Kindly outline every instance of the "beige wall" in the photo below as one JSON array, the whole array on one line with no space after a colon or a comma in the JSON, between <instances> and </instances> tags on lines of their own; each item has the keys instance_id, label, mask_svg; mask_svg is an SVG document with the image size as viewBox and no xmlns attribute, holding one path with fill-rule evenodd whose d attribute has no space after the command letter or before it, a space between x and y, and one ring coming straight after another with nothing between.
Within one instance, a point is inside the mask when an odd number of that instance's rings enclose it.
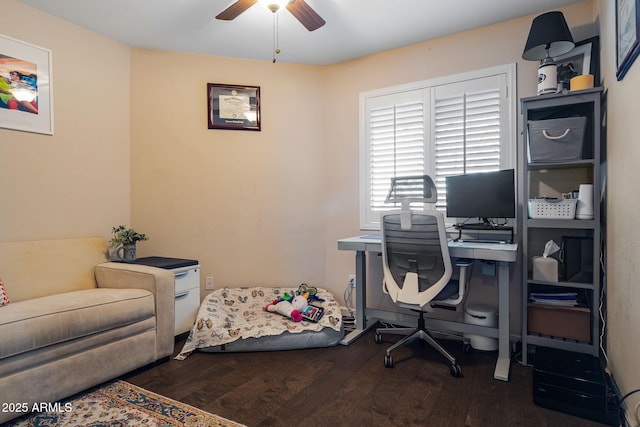
<instances>
[{"instance_id":1,"label":"beige wall","mask_svg":"<svg viewBox=\"0 0 640 427\"><path fill-rule=\"evenodd\" d=\"M111 225L129 223L152 238L139 246L140 254L198 258L202 263L202 276L214 276L217 286L261 284L295 286L302 281L327 287L341 299L348 274L354 273L353 253L336 251L336 239L361 233L358 222L358 96L359 92L517 61L519 97L534 95L536 63L519 59L532 16L327 67L315 67L133 49L10 0L5 0L0 22L4 34L53 50L55 134L50 136L0 129L0 241L95 235L109 236ZM640 85L640 66L636 63L622 82L615 81L615 15L612 0L594 0L563 9L576 41L601 33L603 75L608 92L608 318L607 325L610 366L623 393L640 385L640 371L637 359L640 322L638 288L638 240L632 226L640 202L629 193L629 182L636 182L640 150L630 124L638 115L637 91ZM257 85L262 89L263 132L208 130L206 126L206 82ZM519 295L511 309L517 321ZM634 396L628 401L632 409L640 399ZM482 292L494 292L491 283ZM517 275L512 289L519 289Z\"/></svg>"},{"instance_id":2,"label":"beige wall","mask_svg":"<svg viewBox=\"0 0 640 427\"><path fill-rule=\"evenodd\" d=\"M29 240L64 237L109 236L112 226L119 223L128 223L130 219L129 128L130 48L124 45L38 11L13 0L4 0L0 17L0 32L13 38L50 49L52 53L54 136L0 129L0 240Z\"/></svg>"},{"instance_id":3,"label":"beige wall","mask_svg":"<svg viewBox=\"0 0 640 427\"><path fill-rule=\"evenodd\" d=\"M637 96L640 91L640 59L636 61L621 82L616 80L615 0L597 0L598 18L601 26L602 64L604 84L607 89L607 188L607 337L609 365L623 394L640 386L640 365L638 357L640 353L640 298L640 238L637 225L637 214L640 210L640 200L637 196L637 185L639 181L640 149L636 124L640 113L640 103ZM632 395L626 403L630 413L636 413L635 409L640 403L640 396ZM638 425L639 419L631 425Z\"/></svg>"},{"instance_id":4,"label":"beige wall","mask_svg":"<svg viewBox=\"0 0 640 427\"><path fill-rule=\"evenodd\" d=\"M134 49L132 56L132 111L131 115L132 191L132 219L152 239L139 246L140 254L195 258L201 262L201 277L212 276L217 286L278 285L295 287L304 282L316 285L324 284L325 253L324 246L325 225L322 199L325 176L323 156L327 144L323 111L325 95L321 68L314 67L168 52ZM206 83L217 83L261 86L262 132L207 129Z\"/></svg>"}]
</instances>

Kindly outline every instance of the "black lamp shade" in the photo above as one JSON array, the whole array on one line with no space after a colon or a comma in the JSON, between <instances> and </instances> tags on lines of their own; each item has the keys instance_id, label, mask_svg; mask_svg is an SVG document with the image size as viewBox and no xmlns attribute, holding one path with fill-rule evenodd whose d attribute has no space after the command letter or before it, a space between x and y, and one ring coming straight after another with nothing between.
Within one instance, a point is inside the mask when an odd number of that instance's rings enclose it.
<instances>
[{"instance_id":1,"label":"black lamp shade","mask_svg":"<svg viewBox=\"0 0 640 427\"><path fill-rule=\"evenodd\" d=\"M545 58L547 54L546 49L549 49L549 56L554 57L564 54L573 49L575 45L570 31L563 15L561 11L553 11L538 16L533 20L527 41L522 56L524 60L541 60Z\"/></svg>"}]
</instances>

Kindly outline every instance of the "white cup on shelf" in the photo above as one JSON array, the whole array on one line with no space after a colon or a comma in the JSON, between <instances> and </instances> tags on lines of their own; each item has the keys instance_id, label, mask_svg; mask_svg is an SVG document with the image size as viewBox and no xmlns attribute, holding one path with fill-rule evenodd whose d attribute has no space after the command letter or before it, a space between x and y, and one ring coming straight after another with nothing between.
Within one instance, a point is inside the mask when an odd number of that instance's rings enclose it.
<instances>
[{"instance_id":1,"label":"white cup on shelf","mask_svg":"<svg viewBox=\"0 0 640 427\"><path fill-rule=\"evenodd\" d=\"M594 214L593 203L594 199L593 190L593 184L581 184L579 187L578 199L576 207L576 218L584 220L590 220L594 218Z\"/></svg>"}]
</instances>

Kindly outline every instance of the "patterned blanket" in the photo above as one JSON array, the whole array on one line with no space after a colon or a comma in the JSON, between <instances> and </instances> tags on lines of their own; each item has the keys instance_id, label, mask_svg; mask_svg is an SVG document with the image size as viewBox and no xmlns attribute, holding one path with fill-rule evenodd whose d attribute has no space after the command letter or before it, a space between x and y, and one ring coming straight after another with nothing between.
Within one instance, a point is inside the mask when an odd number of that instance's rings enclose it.
<instances>
[{"instance_id":1,"label":"patterned blanket","mask_svg":"<svg viewBox=\"0 0 640 427\"><path fill-rule=\"evenodd\" d=\"M331 328L339 332L342 327L341 311L337 302L331 293L321 288L317 288L317 296L325 302L312 302L325 309L324 316L316 323L306 321L296 322L279 314L265 311L265 306L287 293L294 294L297 289L285 288L252 287L250 288L225 288L216 290L207 295L200 306L194 326L183 348L175 359L183 360L196 349L222 345L241 339L280 335L286 332L294 334L306 331L320 331L324 328Z\"/></svg>"}]
</instances>

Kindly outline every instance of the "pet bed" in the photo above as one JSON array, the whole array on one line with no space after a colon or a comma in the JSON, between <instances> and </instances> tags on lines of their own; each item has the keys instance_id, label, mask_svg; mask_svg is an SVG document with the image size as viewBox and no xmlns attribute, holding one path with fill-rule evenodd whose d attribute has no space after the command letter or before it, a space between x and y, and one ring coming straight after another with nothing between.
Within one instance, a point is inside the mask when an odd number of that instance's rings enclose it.
<instances>
[{"instance_id":1,"label":"pet bed","mask_svg":"<svg viewBox=\"0 0 640 427\"><path fill-rule=\"evenodd\" d=\"M176 360L183 360L195 350L210 352L238 352L283 350L316 347L327 347L337 345L343 336L341 312L338 303L330 292L320 288L310 288L319 300L311 301L314 305L324 307L324 316L316 323L305 320L296 322L280 314L265 311L265 306L282 297L296 293L297 289L285 288L252 287L250 288L225 288L216 290L207 295L200 306L194 326L181 352L176 356Z\"/></svg>"}]
</instances>

